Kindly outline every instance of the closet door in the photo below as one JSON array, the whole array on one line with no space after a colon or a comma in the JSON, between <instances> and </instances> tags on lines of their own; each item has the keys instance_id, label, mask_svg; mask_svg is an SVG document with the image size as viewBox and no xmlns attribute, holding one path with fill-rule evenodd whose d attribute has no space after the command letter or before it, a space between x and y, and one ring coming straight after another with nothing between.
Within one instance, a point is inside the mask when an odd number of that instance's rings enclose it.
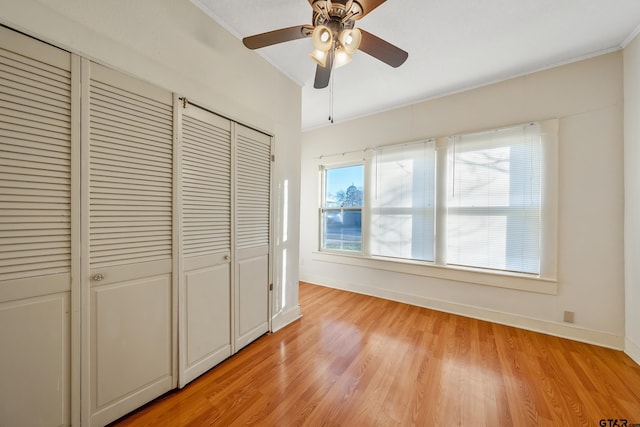
<instances>
[{"instance_id":1,"label":"closet door","mask_svg":"<svg viewBox=\"0 0 640 427\"><path fill-rule=\"evenodd\" d=\"M235 293L234 304L235 324L234 329L235 351L239 350L269 330L270 241L271 137L236 123L235 156L235 253L234 261L235 275Z\"/></svg>"},{"instance_id":2,"label":"closet door","mask_svg":"<svg viewBox=\"0 0 640 427\"><path fill-rule=\"evenodd\" d=\"M0 27L0 426L36 426L69 425L71 421L71 362L70 325L72 278L75 274L71 248L77 249L77 210L71 200L72 188L72 170L78 166L76 155L80 152L72 145L72 59L71 54Z\"/></svg>"},{"instance_id":3,"label":"closet door","mask_svg":"<svg viewBox=\"0 0 640 427\"><path fill-rule=\"evenodd\" d=\"M182 233L180 303L180 388L231 355L231 273L230 269L231 249L231 122L218 116L192 105L180 106L181 114L181 166L181 201Z\"/></svg>"},{"instance_id":4,"label":"closet door","mask_svg":"<svg viewBox=\"0 0 640 427\"><path fill-rule=\"evenodd\" d=\"M85 419L93 425L103 425L123 415L175 387L174 362L174 300L172 283L173 241L173 129L172 94L102 66L84 61L83 66L84 110L83 122L89 125L83 129L83 162L85 169L83 196L83 232L87 239L83 254L84 304L83 390Z\"/></svg>"}]
</instances>

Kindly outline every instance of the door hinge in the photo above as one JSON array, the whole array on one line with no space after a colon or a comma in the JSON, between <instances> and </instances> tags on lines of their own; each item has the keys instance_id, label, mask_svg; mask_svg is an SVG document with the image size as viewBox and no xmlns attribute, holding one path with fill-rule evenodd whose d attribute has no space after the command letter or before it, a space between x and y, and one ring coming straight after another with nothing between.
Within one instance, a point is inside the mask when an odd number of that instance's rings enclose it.
<instances>
[{"instance_id":1,"label":"door hinge","mask_svg":"<svg viewBox=\"0 0 640 427\"><path fill-rule=\"evenodd\" d=\"M272 154L271 157L271 161L274 162L275 162L275 154Z\"/></svg>"},{"instance_id":2,"label":"door hinge","mask_svg":"<svg viewBox=\"0 0 640 427\"><path fill-rule=\"evenodd\" d=\"M269 285L269 291L273 291L273 283L272 283L270 284Z\"/></svg>"}]
</instances>

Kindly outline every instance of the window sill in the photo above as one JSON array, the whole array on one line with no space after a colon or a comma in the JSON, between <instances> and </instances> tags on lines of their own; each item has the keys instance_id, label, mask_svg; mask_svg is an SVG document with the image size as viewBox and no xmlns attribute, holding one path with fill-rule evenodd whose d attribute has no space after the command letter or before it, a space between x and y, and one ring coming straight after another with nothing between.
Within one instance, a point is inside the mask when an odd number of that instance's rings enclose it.
<instances>
[{"instance_id":1,"label":"window sill","mask_svg":"<svg viewBox=\"0 0 640 427\"><path fill-rule=\"evenodd\" d=\"M340 254L324 252L313 252L312 256L313 260L349 265L395 272L455 281L480 285L491 286L544 294L557 295L558 287L557 280L516 273L488 271L468 268L436 265L418 261L400 260L378 257L367 257L351 254Z\"/></svg>"}]
</instances>

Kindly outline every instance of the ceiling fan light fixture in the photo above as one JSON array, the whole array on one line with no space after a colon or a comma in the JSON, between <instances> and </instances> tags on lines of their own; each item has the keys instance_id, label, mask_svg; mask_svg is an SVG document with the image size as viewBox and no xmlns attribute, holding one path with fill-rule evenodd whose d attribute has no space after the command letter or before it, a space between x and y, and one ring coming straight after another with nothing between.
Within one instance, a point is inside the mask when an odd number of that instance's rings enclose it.
<instances>
[{"instance_id":1,"label":"ceiling fan light fixture","mask_svg":"<svg viewBox=\"0 0 640 427\"><path fill-rule=\"evenodd\" d=\"M339 37L339 41L344 48L347 54L351 54L355 52L359 48L362 38L362 34L360 30L356 28L352 29L346 29L342 31Z\"/></svg>"},{"instance_id":2,"label":"ceiling fan light fixture","mask_svg":"<svg viewBox=\"0 0 640 427\"><path fill-rule=\"evenodd\" d=\"M331 31L328 27L323 25L319 25L314 28L312 35L312 41L315 48L317 50L325 52L329 51L333 45L333 35Z\"/></svg>"},{"instance_id":3,"label":"ceiling fan light fixture","mask_svg":"<svg viewBox=\"0 0 640 427\"><path fill-rule=\"evenodd\" d=\"M327 62L328 52L317 49L314 49L309 55L316 63L322 67L325 67Z\"/></svg>"},{"instance_id":4,"label":"ceiling fan light fixture","mask_svg":"<svg viewBox=\"0 0 640 427\"><path fill-rule=\"evenodd\" d=\"M335 50L335 55L334 64L335 68L338 68L349 63L352 59L345 49L342 47L340 47Z\"/></svg>"}]
</instances>

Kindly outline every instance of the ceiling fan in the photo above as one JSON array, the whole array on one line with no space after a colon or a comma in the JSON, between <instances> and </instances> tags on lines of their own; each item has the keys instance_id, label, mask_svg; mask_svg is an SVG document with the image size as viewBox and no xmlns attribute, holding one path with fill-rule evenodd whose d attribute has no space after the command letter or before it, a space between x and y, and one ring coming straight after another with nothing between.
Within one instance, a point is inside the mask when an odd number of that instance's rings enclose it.
<instances>
[{"instance_id":1,"label":"ceiling fan","mask_svg":"<svg viewBox=\"0 0 640 427\"><path fill-rule=\"evenodd\" d=\"M358 49L393 67L398 67L404 63L408 57L407 52L376 36L364 30L355 28L355 22L369 13L387 0L308 0L313 10L312 19L313 25L299 25L250 36L243 39L243 44L250 49L256 49L284 42L308 37L312 38L314 49L310 56L317 64L314 87L318 89L327 87L329 83L332 69L348 63L351 59L349 55L353 53Z\"/></svg>"}]
</instances>

